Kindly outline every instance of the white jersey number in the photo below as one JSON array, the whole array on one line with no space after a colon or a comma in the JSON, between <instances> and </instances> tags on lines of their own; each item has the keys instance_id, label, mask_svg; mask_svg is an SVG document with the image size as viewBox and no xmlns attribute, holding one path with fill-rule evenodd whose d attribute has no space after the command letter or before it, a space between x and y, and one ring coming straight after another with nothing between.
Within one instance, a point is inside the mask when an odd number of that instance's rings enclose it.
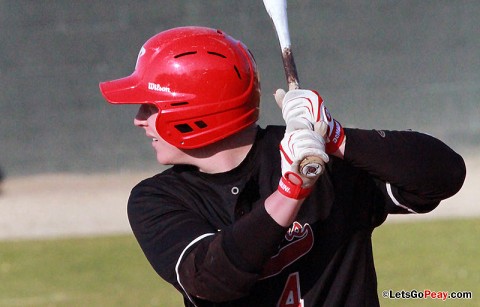
<instances>
[{"instance_id":1,"label":"white jersey number","mask_svg":"<svg viewBox=\"0 0 480 307\"><path fill-rule=\"evenodd\" d=\"M304 307L303 300L302 298L301 300L300 282L299 278L299 274L300 273L296 272L289 275L286 282L284 289L280 298L277 304L277 307Z\"/></svg>"}]
</instances>

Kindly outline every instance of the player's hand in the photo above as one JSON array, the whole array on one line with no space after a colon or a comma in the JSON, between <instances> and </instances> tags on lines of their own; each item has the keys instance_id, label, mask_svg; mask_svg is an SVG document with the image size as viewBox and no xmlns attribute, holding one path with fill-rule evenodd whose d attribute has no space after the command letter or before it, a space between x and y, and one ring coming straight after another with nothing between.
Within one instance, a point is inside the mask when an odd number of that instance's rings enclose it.
<instances>
[{"instance_id":1,"label":"player's hand","mask_svg":"<svg viewBox=\"0 0 480 307\"><path fill-rule=\"evenodd\" d=\"M344 141L345 138L343 128L339 122L332 117L325 105L324 101L317 92L303 89L293 90L286 92L282 89L278 89L275 94L275 100L282 110L282 114L287 126L291 125L291 129L301 129L307 127L313 131L314 125L319 122L323 122L327 125L326 140L326 152L331 155L338 150Z\"/></svg>"},{"instance_id":2,"label":"player's hand","mask_svg":"<svg viewBox=\"0 0 480 307\"><path fill-rule=\"evenodd\" d=\"M329 162L329 157L325 151L325 140L323 136L326 130L326 126L320 122L315 125L313 130L309 129L288 129L288 124L284 137L280 143L280 147L282 174L282 178L279 185L279 191L288 197L298 199L303 199L309 194L313 185L319 177L324 172L324 165ZM300 173L299 168L301 162L306 158L312 156L319 157L323 162L321 171L307 176ZM290 124L296 124L292 120Z\"/></svg>"}]
</instances>

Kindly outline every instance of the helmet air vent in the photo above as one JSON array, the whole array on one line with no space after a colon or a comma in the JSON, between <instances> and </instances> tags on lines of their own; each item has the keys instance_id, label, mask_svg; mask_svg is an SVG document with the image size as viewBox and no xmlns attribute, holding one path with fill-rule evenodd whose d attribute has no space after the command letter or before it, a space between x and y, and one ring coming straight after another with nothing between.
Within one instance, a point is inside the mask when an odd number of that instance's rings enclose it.
<instances>
[{"instance_id":1,"label":"helmet air vent","mask_svg":"<svg viewBox=\"0 0 480 307\"><path fill-rule=\"evenodd\" d=\"M172 107L181 106L189 104L189 103L185 101L183 102L174 102L170 104Z\"/></svg>"},{"instance_id":2,"label":"helmet air vent","mask_svg":"<svg viewBox=\"0 0 480 307\"><path fill-rule=\"evenodd\" d=\"M184 133L188 133L194 131L194 128L188 124L186 123L181 123L183 124L178 124L174 126L179 132ZM202 120L198 120L200 121L195 121L194 123L198 128L202 129L207 127L208 125Z\"/></svg>"},{"instance_id":3,"label":"helmet air vent","mask_svg":"<svg viewBox=\"0 0 480 307\"><path fill-rule=\"evenodd\" d=\"M222 54L215 52L211 51L207 51L208 54L218 56L224 58L226 58L226 56Z\"/></svg>"},{"instance_id":4,"label":"helmet air vent","mask_svg":"<svg viewBox=\"0 0 480 307\"><path fill-rule=\"evenodd\" d=\"M242 79L241 75L236 65L234 65L234 69L237 75L240 80Z\"/></svg>"},{"instance_id":5,"label":"helmet air vent","mask_svg":"<svg viewBox=\"0 0 480 307\"><path fill-rule=\"evenodd\" d=\"M195 121L195 125L199 128L206 128L207 126L207 124L202 120L198 120L200 121Z\"/></svg>"},{"instance_id":6,"label":"helmet air vent","mask_svg":"<svg viewBox=\"0 0 480 307\"><path fill-rule=\"evenodd\" d=\"M179 132L184 133L192 132L193 130L193 128L189 125L185 123L183 124L179 124L175 125L175 127Z\"/></svg>"},{"instance_id":7,"label":"helmet air vent","mask_svg":"<svg viewBox=\"0 0 480 307\"><path fill-rule=\"evenodd\" d=\"M174 58L177 58L189 55L192 55L198 53L195 51L189 51L191 52L186 52L179 54L175 55Z\"/></svg>"}]
</instances>

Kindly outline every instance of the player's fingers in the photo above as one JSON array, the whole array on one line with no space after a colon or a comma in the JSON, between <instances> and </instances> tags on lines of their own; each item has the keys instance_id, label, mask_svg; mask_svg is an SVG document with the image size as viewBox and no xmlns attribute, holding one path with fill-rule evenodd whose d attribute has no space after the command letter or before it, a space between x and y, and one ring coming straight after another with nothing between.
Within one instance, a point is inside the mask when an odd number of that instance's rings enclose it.
<instances>
[{"instance_id":1,"label":"player's fingers","mask_svg":"<svg viewBox=\"0 0 480 307\"><path fill-rule=\"evenodd\" d=\"M274 92L274 97L278 106L279 106L281 109L283 105L283 101L286 94L285 90L281 89L277 89L275 93Z\"/></svg>"},{"instance_id":2,"label":"player's fingers","mask_svg":"<svg viewBox=\"0 0 480 307\"><path fill-rule=\"evenodd\" d=\"M323 138L326 139L327 135L328 128L328 124L324 121L319 121L314 124L314 131Z\"/></svg>"}]
</instances>

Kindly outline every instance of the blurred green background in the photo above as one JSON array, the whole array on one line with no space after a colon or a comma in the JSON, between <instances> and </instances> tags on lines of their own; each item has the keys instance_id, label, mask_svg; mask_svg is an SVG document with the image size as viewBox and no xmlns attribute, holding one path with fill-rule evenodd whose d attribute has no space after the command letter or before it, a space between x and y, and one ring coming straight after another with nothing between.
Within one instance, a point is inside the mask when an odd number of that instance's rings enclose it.
<instances>
[{"instance_id":1,"label":"blurred green background","mask_svg":"<svg viewBox=\"0 0 480 307\"><path fill-rule=\"evenodd\" d=\"M80 1L66 0L0 0L0 115L0 167L10 176L60 171L71 172L95 172L107 170L143 170L156 167L150 147L131 123L137 107L107 105L98 91L98 82L127 76L132 73L139 49L146 40L158 32L177 26L198 25L219 28L244 42L254 53L260 69L263 94L260 124L264 125L283 122L272 96L276 88L286 86L276 35L260 0L165 1L89 0ZM435 135L462 152L478 145L480 132L480 58L477 53L480 48L480 2L460 0L370 1L363 0L327 1L287 1L291 35L302 87L317 89L325 99L334 116L346 126L391 129L416 129Z\"/></svg>"}]
</instances>

